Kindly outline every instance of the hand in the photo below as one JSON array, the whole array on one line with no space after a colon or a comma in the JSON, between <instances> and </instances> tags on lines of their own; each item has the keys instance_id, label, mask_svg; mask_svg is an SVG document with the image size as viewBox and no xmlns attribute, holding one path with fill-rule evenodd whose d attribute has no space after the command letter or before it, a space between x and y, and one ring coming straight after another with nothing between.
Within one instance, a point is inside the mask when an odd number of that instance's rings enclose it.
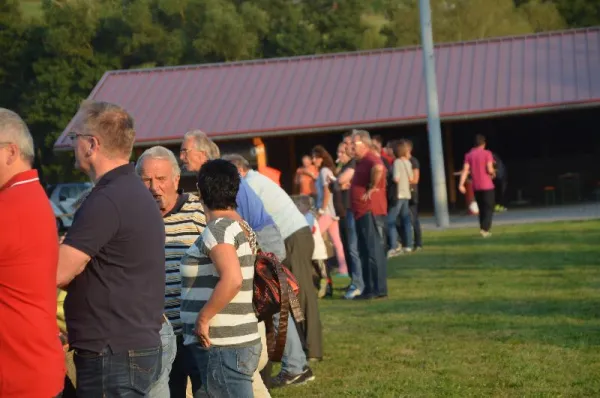
<instances>
[{"instance_id":1,"label":"hand","mask_svg":"<svg viewBox=\"0 0 600 398\"><path fill-rule=\"evenodd\" d=\"M366 201L370 200L373 193L378 191L378 188L371 188L363 195L362 200L366 202Z\"/></svg>"},{"instance_id":2,"label":"hand","mask_svg":"<svg viewBox=\"0 0 600 398\"><path fill-rule=\"evenodd\" d=\"M459 191L463 194L466 194L466 189L464 185L460 185L459 187Z\"/></svg>"},{"instance_id":3,"label":"hand","mask_svg":"<svg viewBox=\"0 0 600 398\"><path fill-rule=\"evenodd\" d=\"M194 332L198 338L201 346L205 348L210 348L211 344L209 336L209 322L205 319L199 314L197 318L195 327Z\"/></svg>"}]
</instances>

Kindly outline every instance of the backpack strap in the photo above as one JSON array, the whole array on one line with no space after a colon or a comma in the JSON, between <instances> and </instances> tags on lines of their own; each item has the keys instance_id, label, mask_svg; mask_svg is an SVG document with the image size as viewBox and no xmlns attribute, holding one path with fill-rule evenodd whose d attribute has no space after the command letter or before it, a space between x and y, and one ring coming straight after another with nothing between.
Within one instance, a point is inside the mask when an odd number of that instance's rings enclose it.
<instances>
[{"instance_id":1,"label":"backpack strap","mask_svg":"<svg viewBox=\"0 0 600 398\"><path fill-rule=\"evenodd\" d=\"M274 362L280 362L282 358L286 343L288 323L289 323L290 301L290 288L287 280L287 276L280 266L278 264L269 262L271 264L276 268L273 273L277 275L278 280L280 287L280 299L281 297L280 316L278 328L276 335L272 318L265 320L265 324L267 332L267 346L270 360ZM258 256L264 255L259 251Z\"/></svg>"}]
</instances>

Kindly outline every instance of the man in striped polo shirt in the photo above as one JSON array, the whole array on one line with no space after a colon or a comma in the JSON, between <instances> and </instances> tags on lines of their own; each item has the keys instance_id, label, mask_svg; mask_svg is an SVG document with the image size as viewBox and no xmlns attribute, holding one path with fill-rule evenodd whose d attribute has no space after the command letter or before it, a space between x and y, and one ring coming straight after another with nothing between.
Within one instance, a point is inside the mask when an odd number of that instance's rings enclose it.
<instances>
[{"instance_id":1,"label":"man in striped polo shirt","mask_svg":"<svg viewBox=\"0 0 600 398\"><path fill-rule=\"evenodd\" d=\"M176 158L172 151L162 146L155 146L145 151L137 161L136 171L155 199L163 216L166 236L165 250L166 268L165 305L165 315L169 321L164 323L161 332L163 348L163 365L159 381L154 386L150 394L150 398L162 398L166 397L179 398L185 398L188 375L191 379L194 397L201 393L201 382L191 354L183 344L180 310L181 279L180 268L181 259L186 251L196 240L207 225L203 207L197 196L189 193L184 193L178 189L181 171Z\"/></svg>"}]
</instances>

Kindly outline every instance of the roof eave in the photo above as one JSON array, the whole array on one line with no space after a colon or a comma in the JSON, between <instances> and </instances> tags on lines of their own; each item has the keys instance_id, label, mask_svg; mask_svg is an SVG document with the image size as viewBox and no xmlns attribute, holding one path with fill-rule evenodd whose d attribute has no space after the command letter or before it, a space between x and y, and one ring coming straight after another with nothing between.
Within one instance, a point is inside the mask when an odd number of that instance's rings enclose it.
<instances>
[{"instance_id":1,"label":"roof eave","mask_svg":"<svg viewBox=\"0 0 600 398\"><path fill-rule=\"evenodd\" d=\"M304 127L295 129L264 131L233 132L212 135L208 137L216 141L228 141L245 139L257 137L265 138L305 134L316 134L326 132L340 132L355 129L369 129L412 125L426 123L428 117L423 115L414 118L367 122L363 123L353 123L312 127ZM600 105L600 99L596 99L567 104L550 105L527 108L496 110L474 113L466 113L442 115L441 122L450 122L470 120L477 120L490 118L523 115L556 111L572 110L590 108ZM183 136L176 138L168 137L164 139L142 140L135 142L134 148L147 147L159 145L165 146L181 144ZM67 145L54 146L54 152L63 152L72 149Z\"/></svg>"}]
</instances>

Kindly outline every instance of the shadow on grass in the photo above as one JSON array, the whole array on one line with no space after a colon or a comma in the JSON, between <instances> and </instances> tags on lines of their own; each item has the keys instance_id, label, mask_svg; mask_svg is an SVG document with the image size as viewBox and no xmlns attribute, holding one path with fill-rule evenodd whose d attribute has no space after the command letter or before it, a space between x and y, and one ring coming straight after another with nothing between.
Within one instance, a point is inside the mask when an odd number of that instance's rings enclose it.
<instances>
[{"instance_id":1,"label":"shadow on grass","mask_svg":"<svg viewBox=\"0 0 600 398\"><path fill-rule=\"evenodd\" d=\"M536 300L436 300L422 299L398 300L391 299L386 301L377 301L353 310L353 315L361 319L372 318L374 323L389 323L388 326L412 334L484 335L487 339L516 344L523 342L534 342L565 347L600 346L600 299ZM401 320L393 315L402 315Z\"/></svg>"},{"instance_id":2,"label":"shadow on grass","mask_svg":"<svg viewBox=\"0 0 600 398\"><path fill-rule=\"evenodd\" d=\"M447 237L443 236L439 236L434 240L435 246L463 246L464 244L492 247L518 245L538 245L561 244L568 244L574 242L582 243L596 241L600 241L600 228L583 227L579 230L572 229L548 231L544 230L538 230L511 232L502 230L495 232L491 239L483 239L475 233L471 234L451 235Z\"/></svg>"},{"instance_id":3,"label":"shadow on grass","mask_svg":"<svg viewBox=\"0 0 600 398\"><path fill-rule=\"evenodd\" d=\"M479 271L504 269L511 270L558 270L576 267L588 267L592 265L600 265L600 250L591 249L572 251L558 249L548 250L512 251L508 248L504 251L500 247L484 251L479 250L470 252L428 252L424 251L417 254L395 258L388 262L388 273L390 277L411 277L405 273L412 270L450 270L463 271L468 270Z\"/></svg>"},{"instance_id":4,"label":"shadow on grass","mask_svg":"<svg viewBox=\"0 0 600 398\"><path fill-rule=\"evenodd\" d=\"M401 313L405 314L418 312L427 313L459 314L476 315L497 315L551 317L562 316L582 320L600 320L600 299L546 299L535 300L531 299L519 300L490 299L480 300L454 300L446 299L442 300L420 299L392 299L385 301L380 301L374 306L368 307L368 313Z\"/></svg>"}]
</instances>

